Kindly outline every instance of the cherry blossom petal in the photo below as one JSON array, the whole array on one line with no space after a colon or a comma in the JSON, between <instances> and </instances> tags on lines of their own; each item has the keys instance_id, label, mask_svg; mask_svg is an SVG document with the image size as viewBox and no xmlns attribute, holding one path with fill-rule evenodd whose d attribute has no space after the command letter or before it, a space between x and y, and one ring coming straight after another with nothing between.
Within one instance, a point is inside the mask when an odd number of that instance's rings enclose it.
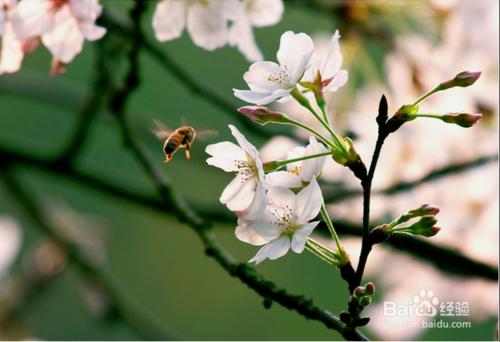
<instances>
[{"instance_id":1,"label":"cherry blossom petal","mask_svg":"<svg viewBox=\"0 0 500 342\"><path fill-rule=\"evenodd\" d=\"M69 5L72 15L77 18L78 22L93 22L101 15L102 11L102 7L97 0L69 0Z\"/></svg>"},{"instance_id":2,"label":"cherry blossom petal","mask_svg":"<svg viewBox=\"0 0 500 342\"><path fill-rule=\"evenodd\" d=\"M257 92L272 92L280 88L280 86L277 82L273 82L269 80L269 76L275 74L279 74L281 71L281 66L274 62L265 61L253 63L243 77L246 82L251 90Z\"/></svg>"},{"instance_id":3,"label":"cherry blossom petal","mask_svg":"<svg viewBox=\"0 0 500 342\"><path fill-rule=\"evenodd\" d=\"M228 207L229 210L234 211L243 211L247 209L251 204L254 198L255 194L255 190L256 184L255 179L251 179L247 180L237 175L226 187L220 197L220 202Z\"/></svg>"},{"instance_id":4,"label":"cherry blossom petal","mask_svg":"<svg viewBox=\"0 0 500 342\"><path fill-rule=\"evenodd\" d=\"M4 34L4 26L5 18L6 16L4 11L2 10L0 10L0 36Z\"/></svg>"},{"instance_id":5,"label":"cherry blossom petal","mask_svg":"<svg viewBox=\"0 0 500 342\"><path fill-rule=\"evenodd\" d=\"M256 186L255 194L251 204L248 208L241 212L237 212L237 215L241 218L247 220L253 220L259 218L264 212L268 201L267 199L265 187L263 182L259 181Z\"/></svg>"},{"instance_id":6,"label":"cherry blossom petal","mask_svg":"<svg viewBox=\"0 0 500 342\"><path fill-rule=\"evenodd\" d=\"M258 27L262 27L274 25L280 21L284 11L284 8L282 0L250 0L249 7L248 15L253 26Z\"/></svg>"},{"instance_id":7,"label":"cherry blossom petal","mask_svg":"<svg viewBox=\"0 0 500 342\"><path fill-rule=\"evenodd\" d=\"M331 82L325 87L325 91L335 91L340 87L344 85L348 80L348 71L344 70L339 70L336 74Z\"/></svg>"},{"instance_id":8,"label":"cherry blossom petal","mask_svg":"<svg viewBox=\"0 0 500 342\"><path fill-rule=\"evenodd\" d=\"M182 0L162 0L157 5L153 17L152 23L156 38L160 41L168 41L180 37L186 24L186 2Z\"/></svg>"},{"instance_id":9,"label":"cherry blossom petal","mask_svg":"<svg viewBox=\"0 0 500 342\"><path fill-rule=\"evenodd\" d=\"M294 211L297 223L304 223L308 222L313 219L317 216L320 210L323 200L321 190L315 178L313 178L308 186L302 189L297 195L295 209Z\"/></svg>"},{"instance_id":10,"label":"cherry blossom petal","mask_svg":"<svg viewBox=\"0 0 500 342\"><path fill-rule=\"evenodd\" d=\"M212 144L207 146L205 151L213 157L207 159L207 163L214 166L222 169L227 172L237 171L238 169L235 161L246 161L246 156L243 150L238 146L233 143L225 141L227 142L220 142L222 143Z\"/></svg>"},{"instance_id":11,"label":"cherry blossom petal","mask_svg":"<svg viewBox=\"0 0 500 342\"><path fill-rule=\"evenodd\" d=\"M201 2L196 2L191 5L187 15L187 28L194 43L198 46L207 50L212 51L225 45L228 39L227 18L221 14L216 3L211 3L205 4Z\"/></svg>"},{"instance_id":12,"label":"cherry blossom petal","mask_svg":"<svg viewBox=\"0 0 500 342\"><path fill-rule=\"evenodd\" d=\"M251 144L241 133L236 127L232 125L227 125L230 129L233 136L234 136L241 148L253 158L257 157L258 153L258 152L254 145ZM246 156L243 160L247 160Z\"/></svg>"},{"instance_id":13,"label":"cherry blossom petal","mask_svg":"<svg viewBox=\"0 0 500 342\"><path fill-rule=\"evenodd\" d=\"M289 75L289 84L294 85L298 82L304 73L310 62L314 47L312 39L306 33L300 33L296 34L291 31L287 31L281 36L280 45L277 55L278 62L283 67L287 67Z\"/></svg>"},{"instance_id":14,"label":"cherry blossom petal","mask_svg":"<svg viewBox=\"0 0 500 342\"><path fill-rule=\"evenodd\" d=\"M326 156L323 157L307 159L302 161L301 177L303 181L308 182L320 174L323 167L326 161ZM304 156L322 153L328 151L322 144L318 143L315 137L310 137L310 142L306 149Z\"/></svg>"},{"instance_id":15,"label":"cherry blossom petal","mask_svg":"<svg viewBox=\"0 0 500 342\"><path fill-rule=\"evenodd\" d=\"M259 250L257 254L249 262L255 262L255 264L259 264L261 262L266 259L274 260L283 256L287 253L290 247L290 238L286 236L281 237L281 238L274 240L267 244Z\"/></svg>"},{"instance_id":16,"label":"cherry blossom petal","mask_svg":"<svg viewBox=\"0 0 500 342\"><path fill-rule=\"evenodd\" d=\"M22 231L15 221L5 216L1 216L0 219L0 277L5 274L5 273L10 266L14 260L18 252L21 245L22 239Z\"/></svg>"},{"instance_id":17,"label":"cherry blossom petal","mask_svg":"<svg viewBox=\"0 0 500 342\"><path fill-rule=\"evenodd\" d=\"M18 38L22 40L34 36L38 36L43 34L52 29L54 24L53 20L53 16L48 14L52 6L50 2L45 0L32 0L28 1L20 1L17 6L16 11L11 19Z\"/></svg>"},{"instance_id":18,"label":"cherry blossom petal","mask_svg":"<svg viewBox=\"0 0 500 342\"><path fill-rule=\"evenodd\" d=\"M258 105L265 105L270 103L287 95L289 95L292 89L279 89L271 93L261 93L255 92L251 90L243 90L233 89L234 93L234 96L246 102L251 103Z\"/></svg>"},{"instance_id":19,"label":"cherry blossom petal","mask_svg":"<svg viewBox=\"0 0 500 342\"><path fill-rule=\"evenodd\" d=\"M295 208L296 196L290 189L282 187L273 187L269 189L268 194L269 203L273 206L278 207L287 207L292 210L296 209Z\"/></svg>"},{"instance_id":20,"label":"cherry blossom petal","mask_svg":"<svg viewBox=\"0 0 500 342\"><path fill-rule=\"evenodd\" d=\"M342 64L343 57L340 51L339 44L340 33L337 30L330 40L330 45L328 51L326 55L319 66L321 73L322 77L325 79L329 78L335 75L339 71Z\"/></svg>"},{"instance_id":21,"label":"cherry blossom petal","mask_svg":"<svg viewBox=\"0 0 500 342\"><path fill-rule=\"evenodd\" d=\"M266 183L268 186L275 187L298 188L302 186L301 177L286 171L275 171L267 174L266 179Z\"/></svg>"},{"instance_id":22,"label":"cherry blossom petal","mask_svg":"<svg viewBox=\"0 0 500 342\"><path fill-rule=\"evenodd\" d=\"M83 50L84 37L80 31L78 23L69 11L69 7L66 6L60 9L54 16L54 28L49 32L42 35L42 42L56 59L66 64L70 63L78 53L79 53Z\"/></svg>"},{"instance_id":23,"label":"cherry blossom petal","mask_svg":"<svg viewBox=\"0 0 500 342\"><path fill-rule=\"evenodd\" d=\"M5 73L12 73L17 71L20 69L24 55L22 42L17 39L13 30L11 23L7 23L5 26L5 30L4 34L2 38L0 52L0 74Z\"/></svg>"},{"instance_id":24,"label":"cherry blossom petal","mask_svg":"<svg viewBox=\"0 0 500 342\"><path fill-rule=\"evenodd\" d=\"M253 62L262 60L263 56L261 52L256 43L253 32L251 24L246 16L242 16L234 22L229 31L229 44L232 46L236 46L239 50L245 57L248 61Z\"/></svg>"},{"instance_id":25,"label":"cherry blossom petal","mask_svg":"<svg viewBox=\"0 0 500 342\"><path fill-rule=\"evenodd\" d=\"M274 226L270 224L262 223L252 223L250 226L245 220L239 221L239 225L236 227L235 232L236 237L241 241L257 246L263 245L279 237L280 233L279 229Z\"/></svg>"},{"instance_id":26,"label":"cherry blossom petal","mask_svg":"<svg viewBox=\"0 0 500 342\"><path fill-rule=\"evenodd\" d=\"M94 41L100 39L106 34L107 30L103 27L98 26L93 23L89 22L85 22L87 23L80 23L79 28L81 32L86 39L90 41Z\"/></svg>"},{"instance_id":27,"label":"cherry blossom petal","mask_svg":"<svg viewBox=\"0 0 500 342\"><path fill-rule=\"evenodd\" d=\"M294 252L298 253L302 253L305 247L305 246L307 239L310 235L316 226L318 225L319 221L315 221L304 225L299 229L294 232L291 243L291 247Z\"/></svg>"}]
</instances>

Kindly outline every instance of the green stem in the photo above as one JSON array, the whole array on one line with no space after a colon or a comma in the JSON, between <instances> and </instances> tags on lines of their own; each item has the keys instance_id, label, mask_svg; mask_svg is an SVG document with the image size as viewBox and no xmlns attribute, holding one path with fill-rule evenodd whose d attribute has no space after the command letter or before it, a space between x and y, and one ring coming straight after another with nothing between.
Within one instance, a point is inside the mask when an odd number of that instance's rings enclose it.
<instances>
[{"instance_id":1,"label":"green stem","mask_svg":"<svg viewBox=\"0 0 500 342\"><path fill-rule=\"evenodd\" d=\"M327 211L325 204L323 203L321 207L321 213L331 234L335 241L339 252L340 254L343 250L342 245L341 246L340 240L336 232L332 222Z\"/></svg>"},{"instance_id":2,"label":"green stem","mask_svg":"<svg viewBox=\"0 0 500 342\"><path fill-rule=\"evenodd\" d=\"M306 155L302 157L295 158L284 160L277 160L276 163L277 167L280 167L284 165L300 161L317 158L330 155L333 153L330 151L326 151L328 152L324 152L315 154Z\"/></svg>"},{"instance_id":3,"label":"green stem","mask_svg":"<svg viewBox=\"0 0 500 342\"><path fill-rule=\"evenodd\" d=\"M417 105L423 101L427 98L436 93L440 91L442 87L438 86L436 87L427 93L422 96L414 102L412 106L416 106Z\"/></svg>"},{"instance_id":4,"label":"green stem","mask_svg":"<svg viewBox=\"0 0 500 342\"><path fill-rule=\"evenodd\" d=\"M286 118L286 121L281 122L284 124L288 124L296 126L304 129L310 132L314 135L319 139L325 143L325 145L329 146L330 147L335 148L337 147L332 144L332 142L327 139L327 138L317 131L310 127L301 123L290 118Z\"/></svg>"},{"instance_id":5,"label":"green stem","mask_svg":"<svg viewBox=\"0 0 500 342\"><path fill-rule=\"evenodd\" d=\"M336 253L332 250L312 238L309 237L307 241L318 249L324 254L330 257L330 258L337 259Z\"/></svg>"},{"instance_id":6,"label":"green stem","mask_svg":"<svg viewBox=\"0 0 500 342\"><path fill-rule=\"evenodd\" d=\"M442 115L434 114L425 114L417 113L419 114L414 114L410 115L410 116L415 118L420 117L434 118L442 120Z\"/></svg>"},{"instance_id":7,"label":"green stem","mask_svg":"<svg viewBox=\"0 0 500 342\"><path fill-rule=\"evenodd\" d=\"M311 243L309 239L306 242L306 249L308 250L321 259L327 263L333 266L337 266L337 262L332 258L326 254L320 249L312 243Z\"/></svg>"},{"instance_id":8,"label":"green stem","mask_svg":"<svg viewBox=\"0 0 500 342\"><path fill-rule=\"evenodd\" d=\"M309 111L318 121L330 134L336 146L335 147L341 151L347 153L343 144L338 136L333 130L327 122L321 118L311 106L309 100L305 97L303 95L296 87L291 93L291 94L302 106L309 110ZM326 116L326 111L324 111L324 115Z\"/></svg>"}]
</instances>

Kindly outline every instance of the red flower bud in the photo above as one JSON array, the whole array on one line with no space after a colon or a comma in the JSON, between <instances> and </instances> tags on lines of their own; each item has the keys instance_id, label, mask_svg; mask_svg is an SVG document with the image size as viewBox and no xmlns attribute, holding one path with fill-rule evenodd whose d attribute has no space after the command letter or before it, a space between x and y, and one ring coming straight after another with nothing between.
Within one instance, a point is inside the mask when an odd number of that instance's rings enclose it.
<instances>
[{"instance_id":1,"label":"red flower bud","mask_svg":"<svg viewBox=\"0 0 500 342\"><path fill-rule=\"evenodd\" d=\"M450 113L442 116L442 120L447 123L451 123L459 125L459 126L467 128L472 126L476 123L482 118L482 114L457 113Z\"/></svg>"}]
</instances>

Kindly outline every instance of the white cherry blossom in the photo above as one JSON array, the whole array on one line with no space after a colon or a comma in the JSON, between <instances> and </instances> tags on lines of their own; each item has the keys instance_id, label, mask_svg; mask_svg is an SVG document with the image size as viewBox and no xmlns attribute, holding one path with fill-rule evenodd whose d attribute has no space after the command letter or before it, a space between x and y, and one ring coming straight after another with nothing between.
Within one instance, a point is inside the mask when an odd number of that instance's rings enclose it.
<instances>
[{"instance_id":1,"label":"white cherry blossom","mask_svg":"<svg viewBox=\"0 0 500 342\"><path fill-rule=\"evenodd\" d=\"M222 169L227 172L235 172L236 176L224 190L220 197L220 202L224 204L232 211L239 212L239 216L244 216L251 218L257 215L265 206L267 201L265 195L264 172L258 151L239 131L236 127L229 125L230 130L240 146L227 141L210 145L206 147L206 152L213 157L207 158L207 163Z\"/></svg>"},{"instance_id":2,"label":"white cherry blossom","mask_svg":"<svg viewBox=\"0 0 500 342\"><path fill-rule=\"evenodd\" d=\"M16 9L16 0L0 0L0 34L1 38L0 49L0 74L7 73L12 73L19 70L24 56L23 45L22 41L18 39L13 27L11 20L11 18Z\"/></svg>"},{"instance_id":3,"label":"white cherry blossom","mask_svg":"<svg viewBox=\"0 0 500 342\"><path fill-rule=\"evenodd\" d=\"M232 17L233 23L229 30L229 45L236 46L247 59L252 62L263 60L262 54L255 41L252 27L264 27L274 25L280 21L283 13L284 8L282 0L244 0L234 2L235 6Z\"/></svg>"},{"instance_id":4,"label":"white cherry blossom","mask_svg":"<svg viewBox=\"0 0 500 342\"><path fill-rule=\"evenodd\" d=\"M313 43L311 38L305 33L300 33L296 34L291 31L287 31L281 36L280 45L277 55L278 63L265 61L253 63L243 77L251 90L240 90L234 89L234 95L244 101L258 105L265 105L283 97L287 97L296 86L309 66L311 57L313 52Z\"/></svg>"},{"instance_id":5,"label":"white cherry blossom","mask_svg":"<svg viewBox=\"0 0 500 342\"><path fill-rule=\"evenodd\" d=\"M50 51L54 59L61 63L66 64L70 63L78 53L82 52L84 41L87 40L92 41L100 39L106 32L105 28L95 25L95 21L100 15L102 11L102 6L95 0L31 0L27 1L20 1L17 8L17 12L13 19L13 25L20 39L24 39L35 36L41 36L41 41Z\"/></svg>"},{"instance_id":6,"label":"white cherry blossom","mask_svg":"<svg viewBox=\"0 0 500 342\"><path fill-rule=\"evenodd\" d=\"M300 253L304 250L307 239L319 222L319 221L309 222L318 215L323 201L321 191L316 180L314 179L296 195L289 189L281 187L272 187L268 192L268 196L269 202L263 213L252 220L241 218L238 221L238 226L235 231L236 237L240 240L247 243L258 246L264 245L250 261L258 264L266 259L274 260L285 255L290 248L296 253Z\"/></svg>"},{"instance_id":7,"label":"white cherry blossom","mask_svg":"<svg viewBox=\"0 0 500 342\"><path fill-rule=\"evenodd\" d=\"M314 53L311 60L311 67L309 68L304 76L304 81L312 82L319 71L322 80L325 85L323 89L326 91L335 91L346 83L348 79L348 71L340 69L342 64L343 59L339 45L340 34L337 30L330 40L327 48L315 46Z\"/></svg>"},{"instance_id":8,"label":"white cherry blossom","mask_svg":"<svg viewBox=\"0 0 500 342\"><path fill-rule=\"evenodd\" d=\"M157 5L153 17L152 25L157 39L162 42L172 40L180 37L185 27L186 27L195 45L207 50L214 50L223 46L228 42L228 11L232 1L202 0L162 0Z\"/></svg>"},{"instance_id":9,"label":"white cherry blossom","mask_svg":"<svg viewBox=\"0 0 500 342\"><path fill-rule=\"evenodd\" d=\"M268 186L278 186L292 188L299 188L310 182L320 176L323 167L328 157L324 156L323 157L313 158L287 164L287 167L286 171L277 171L270 173L266 176L266 182ZM309 144L305 147L297 147L288 153L287 158L289 159L293 159L315 154L326 152L327 150L322 144L318 143L315 137L310 137Z\"/></svg>"}]
</instances>

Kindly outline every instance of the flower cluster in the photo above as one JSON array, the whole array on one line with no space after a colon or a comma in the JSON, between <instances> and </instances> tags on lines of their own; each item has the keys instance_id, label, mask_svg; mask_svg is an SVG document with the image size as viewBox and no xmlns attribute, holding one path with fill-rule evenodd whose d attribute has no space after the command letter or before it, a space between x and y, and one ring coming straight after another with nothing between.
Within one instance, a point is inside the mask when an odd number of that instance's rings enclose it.
<instances>
[{"instance_id":1,"label":"flower cluster","mask_svg":"<svg viewBox=\"0 0 500 342\"><path fill-rule=\"evenodd\" d=\"M152 23L156 37L160 41L168 41L180 37L185 27L195 44L204 49L212 51L227 44L237 47L246 58L250 61L262 60L262 54L255 42L252 28L270 26L278 23L281 19L284 8L282 0L231 0L227 1L211 0L161 0L156 7Z\"/></svg>"},{"instance_id":2,"label":"flower cluster","mask_svg":"<svg viewBox=\"0 0 500 342\"><path fill-rule=\"evenodd\" d=\"M82 51L85 40L94 41L103 37L107 30L95 24L102 11L102 7L97 0L0 0L0 33L2 40L0 60L0 73L11 73L19 70L25 54L33 50L41 42L50 52L53 57L52 61L51 74L56 75L64 72L67 65Z\"/></svg>"},{"instance_id":3,"label":"flower cluster","mask_svg":"<svg viewBox=\"0 0 500 342\"><path fill-rule=\"evenodd\" d=\"M351 267L349 257L339 239L328 213L318 181L328 156L338 164L348 167L364 186L373 180L373 173L368 173L351 140L336 133L326 109L324 97L325 93L334 91L346 83L348 74L346 70L341 70L342 58L339 45L339 32L332 35L327 53L319 53L315 48L313 41L307 34L288 31L282 35L277 55L278 63L266 61L253 63L243 76L250 90L234 90L235 96L254 105L238 108L239 112L258 124L287 124L303 129L310 133L309 144L305 147L297 147L288 152L287 159L262 162L258 151L233 125L229 126L239 146L227 141L207 146L206 151L211 156L206 163L237 174L220 196L220 201L238 216L238 222L235 232L236 237L243 242L262 247L250 261L258 264L266 259L274 260L286 254L290 248L298 254L306 248L329 264L345 269ZM419 113L419 104L436 93L454 87L466 87L475 83L481 73L461 72L450 81L443 82L411 104L404 105L389 119L387 99L383 95L379 105L379 114L376 120L382 140L404 124L419 117L435 118L464 127L471 127L482 116L464 113L439 115ZM440 232L435 216L440 210L432 205L423 205L391 222L371 229L365 242L372 245L383 241L393 234L400 233L430 237ZM284 113L274 111L266 107L271 102L293 99L308 111L324 130L320 132L305 123L292 119ZM314 221L320 212L336 244L336 252L309 237L320 221Z\"/></svg>"},{"instance_id":4,"label":"flower cluster","mask_svg":"<svg viewBox=\"0 0 500 342\"><path fill-rule=\"evenodd\" d=\"M264 167L257 150L234 126L230 125L232 133L239 145L227 141L207 146L206 152L212 156L206 160L208 164L218 167L227 172L235 172L235 177L224 190L219 200L238 215L238 225L235 232L238 239L253 245L259 246L264 245L251 261L259 263L267 258L274 259L281 257L291 248L294 252L301 253L304 249L307 239L319 221L311 222L318 214L323 203L321 191L316 179L320 175L325 159L304 159L326 149L312 137L309 144L306 148L298 148L290 153L290 156L298 156L297 161L288 163L286 171L276 171L265 174Z\"/></svg>"},{"instance_id":5,"label":"flower cluster","mask_svg":"<svg viewBox=\"0 0 500 342\"><path fill-rule=\"evenodd\" d=\"M235 231L236 237L242 241L257 246L263 246L251 261L257 263L267 259L275 259L285 255L290 248L297 253L301 253L306 247L332 264L338 264L343 260L340 256L343 251L335 234L339 252L333 252L308 237L320 221L313 221L320 212L326 221L331 225L328 215L324 206L322 193L317 181L320 176L327 157L342 152L346 153L345 140L337 135L326 121L324 112L318 113L313 111L313 115L324 125L329 128L330 137L326 137L319 133L306 127L312 134L306 147L297 147L289 152L286 160L271 161L263 163L256 148L246 140L235 127L229 126L239 145L227 142L209 145L206 150L212 157L207 160L208 164L218 167L227 172L235 172L236 176L221 194L220 201L238 215L238 224ZM339 35L337 31L332 38L330 49L326 55L315 53L314 45L310 37L304 33L295 34L289 30L282 35L277 57L279 63L269 62L255 62L244 76L251 90L235 90L235 96L248 102L259 105L240 108L240 112L259 124L277 123L301 126L301 122L295 122L282 113L274 112L263 106L279 99L291 96L301 104L309 108L310 93L319 103L324 91L332 91L347 82L347 72L340 69L342 59L338 43Z\"/></svg>"}]
</instances>

